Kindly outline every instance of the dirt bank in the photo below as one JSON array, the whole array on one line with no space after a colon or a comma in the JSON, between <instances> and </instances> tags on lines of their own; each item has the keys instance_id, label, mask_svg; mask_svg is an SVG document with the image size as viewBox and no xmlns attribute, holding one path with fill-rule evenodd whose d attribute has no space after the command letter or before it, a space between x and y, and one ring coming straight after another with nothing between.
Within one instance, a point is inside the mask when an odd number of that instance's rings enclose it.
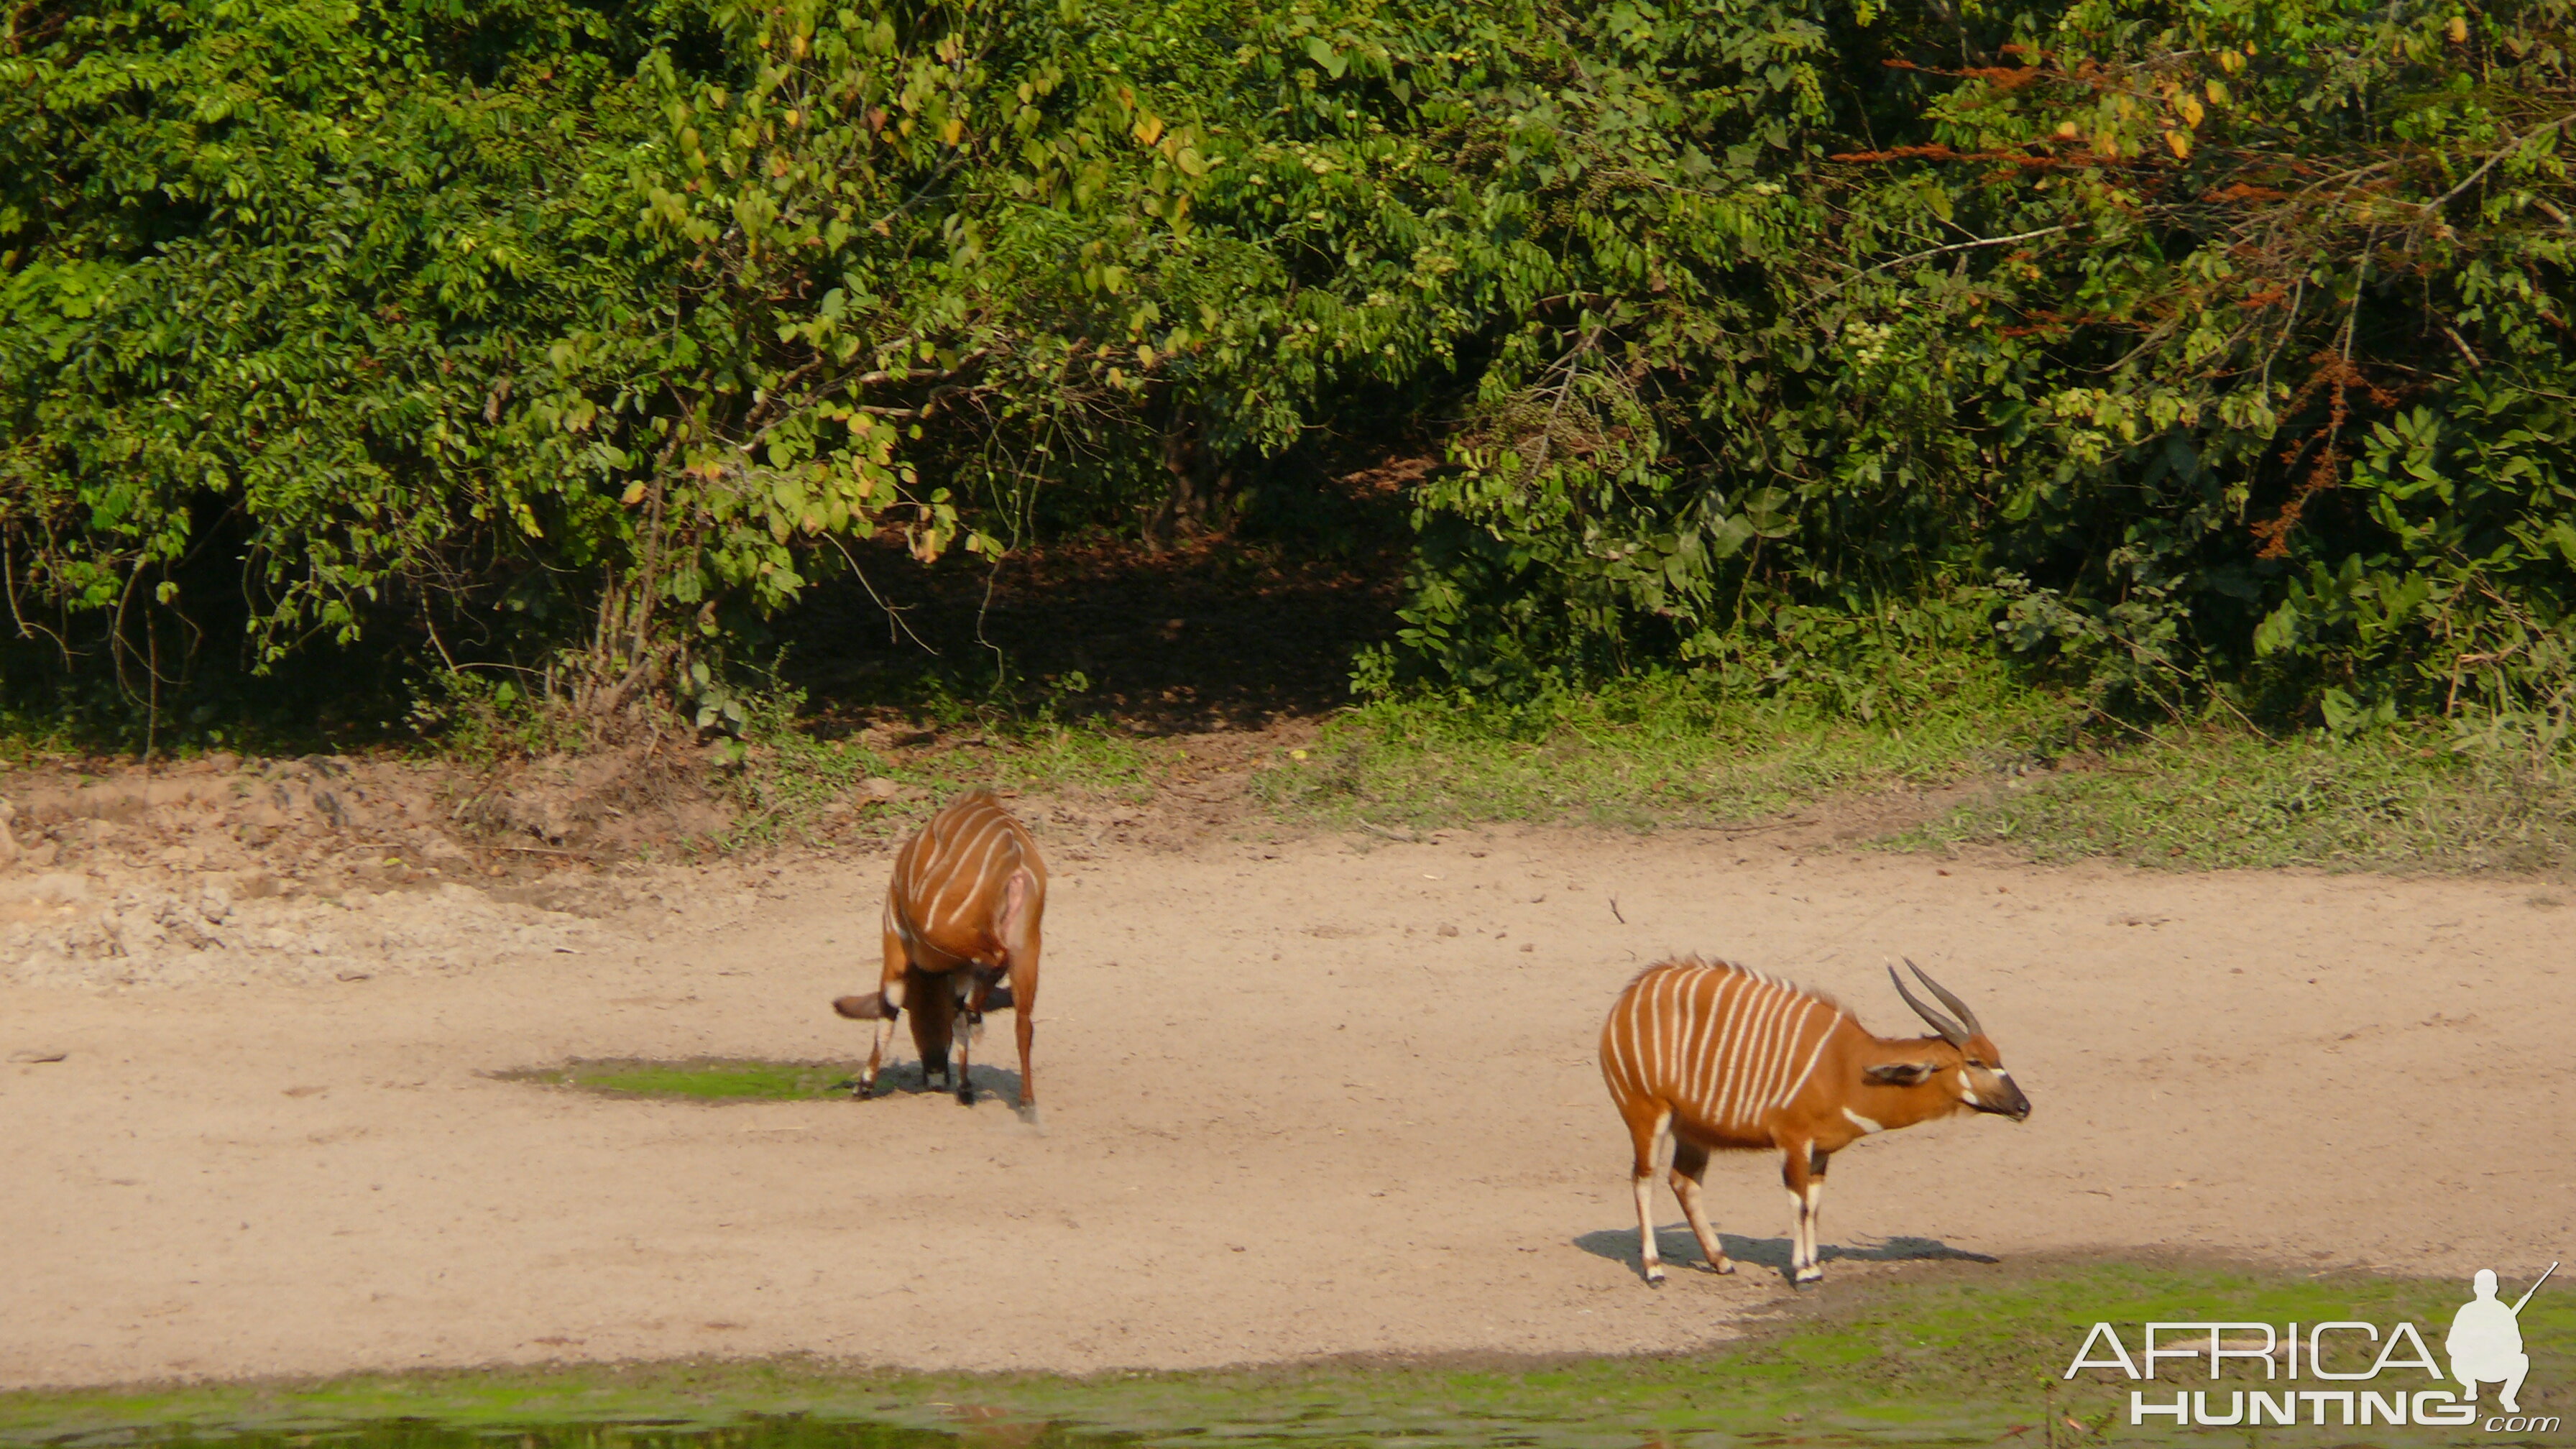
<instances>
[{"instance_id":1,"label":"dirt bank","mask_svg":"<svg viewBox=\"0 0 2576 1449\"><path fill-rule=\"evenodd\" d=\"M1773 1271L1719 1279L1685 1266L1659 1294L1635 1278L1622 1137L1591 1060L1600 1012L1629 972L1679 948L1729 954L1841 993L1879 1030L1911 1029L1878 964L1909 953L1975 1003L2037 1106L2027 1125L1962 1120L1871 1140L1840 1160L1826 1206L1828 1292L1906 1256L2150 1244L2441 1274L2545 1262L2574 1241L2568 908L2531 883L2029 869L1860 854L1806 857L1713 834L1494 833L1391 846L1328 840L1149 851L1060 825L1038 1052L1044 1123L910 1091L879 1101L718 1107L585 1097L484 1075L579 1056L847 1058L863 1039L824 1004L871 979L883 854L614 876L578 901L498 900L474 879L296 906L245 949L191 947L108 971L15 967L0 985L1 1387L529 1360L807 1351L868 1362L976 1368L1190 1366L1354 1352L1659 1350L1694 1346L1786 1291ZM1773 1162L1743 1158L1712 1175L1717 1220L1755 1263L1779 1261L1787 1213ZM235 895L224 918L172 886L173 914L205 936L264 907ZM52 930L88 907L22 896ZM1007 1090L1002 1031L987 1039L987 1081Z\"/></svg>"}]
</instances>

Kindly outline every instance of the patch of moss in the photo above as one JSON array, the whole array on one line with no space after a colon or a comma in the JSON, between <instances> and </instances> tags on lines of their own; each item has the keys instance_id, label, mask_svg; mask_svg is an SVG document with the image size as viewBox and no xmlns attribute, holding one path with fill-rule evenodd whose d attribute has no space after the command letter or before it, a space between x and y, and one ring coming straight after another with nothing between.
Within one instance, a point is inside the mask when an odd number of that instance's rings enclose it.
<instances>
[{"instance_id":1,"label":"patch of moss","mask_svg":"<svg viewBox=\"0 0 2576 1449\"><path fill-rule=\"evenodd\" d=\"M847 1094L859 1069L856 1064L720 1059L661 1061L630 1059L573 1060L559 1067L527 1069L494 1074L503 1079L574 1088L604 1095L720 1102L824 1100Z\"/></svg>"},{"instance_id":2,"label":"patch of moss","mask_svg":"<svg viewBox=\"0 0 2576 1449\"><path fill-rule=\"evenodd\" d=\"M1220 1442L1237 1449L1400 1443L1406 1449L1710 1449L1729 1444L2002 1444L2038 1449L2117 1442L2239 1443L2245 1432L2127 1426L2128 1382L2103 1371L2063 1377L2092 1323L2113 1322L2134 1353L2143 1321L2412 1321L2436 1352L2464 1282L2100 1259L2000 1265L1945 1265L1832 1284L1765 1317L1743 1338L1708 1352L1670 1357L1314 1365L1202 1373L974 1376L855 1371L811 1360L548 1367L170 1389L0 1394L0 1445L187 1445L219 1438L252 1449L289 1449L324 1441L364 1449L1125 1449L1181 1449ZM2533 1371L2521 1397L2525 1412L2576 1420L2576 1294L2541 1291L2521 1317ZM2263 1428L2253 1442L2280 1447L2521 1443L2469 1429L2302 1426ZM2263 1387L2263 1365L2234 1360L2219 1388ZM2171 1364L2156 1394L2211 1384L2174 1379Z\"/></svg>"}]
</instances>

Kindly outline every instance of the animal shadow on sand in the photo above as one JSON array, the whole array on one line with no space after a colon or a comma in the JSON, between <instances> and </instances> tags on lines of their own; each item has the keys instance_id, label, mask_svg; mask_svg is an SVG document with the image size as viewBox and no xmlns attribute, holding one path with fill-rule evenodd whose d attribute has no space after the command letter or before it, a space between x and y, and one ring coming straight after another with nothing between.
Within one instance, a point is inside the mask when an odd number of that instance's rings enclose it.
<instances>
[{"instance_id":1,"label":"animal shadow on sand","mask_svg":"<svg viewBox=\"0 0 2576 1449\"><path fill-rule=\"evenodd\" d=\"M974 1062L967 1075L977 1095L977 1106L996 1103L1016 1108L1021 1080L1017 1070ZM870 1100L895 1096L911 1096L935 1091L928 1085L926 1070L917 1062L898 1062L882 1069ZM833 1084L835 1090L847 1092L857 1087L855 1076ZM1024 1119L1035 1123L1034 1108L1019 1113ZM936 1095L953 1096L952 1086L935 1089Z\"/></svg>"},{"instance_id":2,"label":"animal shadow on sand","mask_svg":"<svg viewBox=\"0 0 2576 1449\"><path fill-rule=\"evenodd\" d=\"M1821 1245L1817 1253L1821 1263L1842 1260L1862 1262L1954 1261L1997 1263L1993 1256L1955 1248L1934 1239L1900 1235L1867 1245ZM1792 1243L1784 1237L1758 1239L1720 1232L1721 1247L1734 1262L1774 1269L1786 1280L1790 1278ZM1637 1231L1632 1227L1592 1231L1573 1239L1575 1245L1592 1254L1619 1262L1642 1275ZM1672 1269L1687 1266L1708 1270L1687 1224L1658 1228L1656 1241L1659 1255Z\"/></svg>"}]
</instances>

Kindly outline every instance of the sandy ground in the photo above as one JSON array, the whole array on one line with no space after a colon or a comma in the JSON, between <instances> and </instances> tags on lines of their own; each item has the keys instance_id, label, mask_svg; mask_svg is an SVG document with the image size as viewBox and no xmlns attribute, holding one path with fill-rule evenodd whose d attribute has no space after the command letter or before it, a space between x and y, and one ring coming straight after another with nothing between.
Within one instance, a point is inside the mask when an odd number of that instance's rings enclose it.
<instances>
[{"instance_id":1,"label":"sandy ground","mask_svg":"<svg viewBox=\"0 0 2576 1449\"><path fill-rule=\"evenodd\" d=\"M1043 1118L918 1092L907 1040L899 1094L875 1101L722 1106L600 1099L486 1075L581 1056L848 1058L864 1039L825 1002L872 984L884 854L707 872L597 919L496 917L481 947L406 971L400 938L372 938L369 970L160 983L0 983L0 1388L513 1361L807 1352L871 1363L984 1369L1210 1365L1334 1354L1671 1350L1706 1343L1781 1294L1787 1207L1769 1158L1722 1161L1711 1177L1717 1221L1759 1269L1709 1276L1676 1226L1663 1251L1684 1264L1660 1293L1638 1282L1622 1135L1592 1061L1599 1018L1628 973L1677 949L1727 954L1842 994L1880 1031L1915 1031L1878 964L1909 953L1976 1005L2036 1106L2030 1121L1954 1120L1871 1140L1838 1159L1824 1219L1829 1292L1912 1257L2158 1245L2325 1266L2518 1276L2576 1246L2572 911L2534 882L2046 870L1858 853L1809 856L1711 833L1636 838L1534 830L1390 846L1326 839L1058 858L1037 1041ZM978 1075L1007 1094L1008 1018L995 1018Z\"/></svg>"}]
</instances>

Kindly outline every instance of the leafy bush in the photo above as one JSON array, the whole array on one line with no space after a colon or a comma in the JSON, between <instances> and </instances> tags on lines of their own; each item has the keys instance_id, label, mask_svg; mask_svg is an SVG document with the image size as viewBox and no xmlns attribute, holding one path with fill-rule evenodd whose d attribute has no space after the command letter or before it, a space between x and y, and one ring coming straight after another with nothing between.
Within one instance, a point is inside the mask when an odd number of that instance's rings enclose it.
<instances>
[{"instance_id":1,"label":"leafy bush","mask_svg":"<svg viewBox=\"0 0 2576 1449\"><path fill-rule=\"evenodd\" d=\"M1220 526L1309 435L1404 427L1438 435L1448 461L1411 495L1420 548L1399 641L1358 676L1535 699L1558 682L1677 666L1749 694L1828 687L1866 716L1894 655L1972 634L2089 688L2104 710L2316 719L2346 731L2426 713L2566 711L2576 518L2570 516L2566 125L2576 118L2563 0L2458 10L2326 0L1897 7L1801 0L1295 0L903 0L899 3L340 0L55 4L17 10L0 33L0 551L18 633L103 662L150 708L208 638L238 631L258 668L304 643L399 627L437 664L505 664L594 720L677 702L713 720L743 627L892 532L918 557L1007 551L1051 528Z\"/></svg>"}]
</instances>

